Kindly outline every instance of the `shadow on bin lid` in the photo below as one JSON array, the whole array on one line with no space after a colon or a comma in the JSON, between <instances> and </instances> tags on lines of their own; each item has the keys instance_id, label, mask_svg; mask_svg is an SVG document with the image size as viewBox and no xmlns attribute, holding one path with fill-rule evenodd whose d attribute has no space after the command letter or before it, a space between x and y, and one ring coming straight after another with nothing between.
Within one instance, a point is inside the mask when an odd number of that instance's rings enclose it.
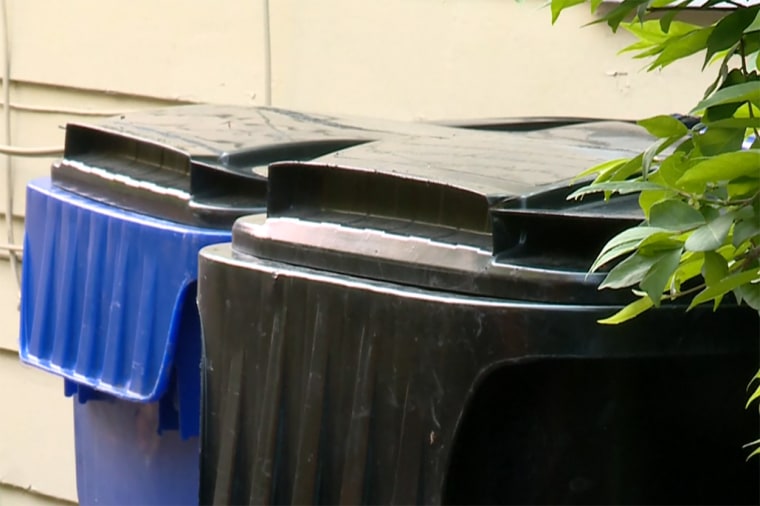
<instances>
[{"instance_id":1,"label":"shadow on bin lid","mask_svg":"<svg viewBox=\"0 0 760 506\"><path fill-rule=\"evenodd\" d=\"M529 134L468 132L453 139L422 139L388 140L364 144L306 163L278 163L269 168L270 186L266 223L241 217L233 230L233 247L236 252L326 270L445 291L544 302L585 303L620 303L630 296L624 293L600 294L597 289L602 274L587 276L586 272L599 248L614 234L643 220L634 199L620 197L607 204L593 199L571 204L564 199L572 190L569 180L582 170L603 161L637 153L652 142L637 126L608 122L549 129Z\"/></svg>"}]
</instances>

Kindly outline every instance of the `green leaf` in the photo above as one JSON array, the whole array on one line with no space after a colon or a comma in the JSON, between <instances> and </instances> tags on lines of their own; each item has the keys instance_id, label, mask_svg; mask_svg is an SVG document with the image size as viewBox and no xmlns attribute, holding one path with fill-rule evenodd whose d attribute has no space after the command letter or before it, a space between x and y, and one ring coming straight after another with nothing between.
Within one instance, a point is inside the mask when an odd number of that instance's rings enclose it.
<instances>
[{"instance_id":1,"label":"green leaf","mask_svg":"<svg viewBox=\"0 0 760 506\"><path fill-rule=\"evenodd\" d=\"M675 196L675 192L664 190L648 190L642 192L639 196L639 206L644 211L645 219L649 220L651 208L657 203Z\"/></svg>"},{"instance_id":2,"label":"green leaf","mask_svg":"<svg viewBox=\"0 0 760 506\"><path fill-rule=\"evenodd\" d=\"M746 388L747 392L757 380L760 379L760 370L758 370L758 371L751 379ZM759 439L755 441L744 445L745 448L752 445L760 444L760 439ZM748 401L747 407L749 406L749 402ZM760 384L758 384L758 387L760 387Z\"/></svg>"},{"instance_id":3,"label":"green leaf","mask_svg":"<svg viewBox=\"0 0 760 506\"><path fill-rule=\"evenodd\" d=\"M719 91L737 85L747 83L747 78L741 69L735 68L728 72L728 64L731 56L725 56L722 62L719 73L719 79L720 83L716 81L715 85L720 84ZM720 104L708 107L705 111L702 118L702 122L710 122L723 119L731 118L743 102ZM714 90L712 85L705 94L703 99L707 99Z\"/></svg>"},{"instance_id":4,"label":"green leaf","mask_svg":"<svg viewBox=\"0 0 760 506\"><path fill-rule=\"evenodd\" d=\"M700 102L691 112L692 114L716 105L734 103L739 103L749 101L760 107L760 87L757 82L747 82L734 85L721 89L708 98Z\"/></svg>"},{"instance_id":5,"label":"green leaf","mask_svg":"<svg viewBox=\"0 0 760 506\"><path fill-rule=\"evenodd\" d=\"M640 282L652 266L662 255L648 256L644 256L634 252L633 254L611 269L599 287L599 291L606 288L617 289L634 285Z\"/></svg>"},{"instance_id":6,"label":"green leaf","mask_svg":"<svg viewBox=\"0 0 760 506\"><path fill-rule=\"evenodd\" d=\"M651 235L641 241L637 248L639 253L648 256L654 255L666 250L670 250L683 247L684 241L677 238L679 233L670 231L668 232L659 232Z\"/></svg>"},{"instance_id":7,"label":"green leaf","mask_svg":"<svg viewBox=\"0 0 760 506\"><path fill-rule=\"evenodd\" d=\"M662 161L659 167L658 172L666 186L673 188L677 188L677 181L689 167L691 163L686 157L684 153L680 151L676 151ZM688 142L691 146L691 140L682 143L682 146Z\"/></svg>"},{"instance_id":8,"label":"green leaf","mask_svg":"<svg viewBox=\"0 0 760 506\"><path fill-rule=\"evenodd\" d=\"M760 209L755 209L756 206L746 204L733 212L738 219L755 219L760 221ZM756 202L760 205L760 200Z\"/></svg>"},{"instance_id":9,"label":"green leaf","mask_svg":"<svg viewBox=\"0 0 760 506\"><path fill-rule=\"evenodd\" d=\"M664 138L660 139L646 149L642 156L642 165L641 170L643 179L646 181L651 170L651 165L654 157L678 140L682 136L676 136L674 137Z\"/></svg>"},{"instance_id":10,"label":"green leaf","mask_svg":"<svg viewBox=\"0 0 760 506\"><path fill-rule=\"evenodd\" d=\"M745 409L749 408L752 402L760 397L760 384L754 392L750 397L745 405ZM760 444L760 440L756 440L751 443L743 446L745 447ZM760 451L759 447L753 454L753 455Z\"/></svg>"},{"instance_id":11,"label":"green leaf","mask_svg":"<svg viewBox=\"0 0 760 506\"><path fill-rule=\"evenodd\" d=\"M713 251L706 251L704 254L704 261L702 269L702 275L708 287L713 286L726 276L728 272L728 265L726 259L721 255Z\"/></svg>"},{"instance_id":12,"label":"green leaf","mask_svg":"<svg viewBox=\"0 0 760 506\"><path fill-rule=\"evenodd\" d=\"M593 183L599 183L607 181L621 181L627 179L634 174L639 173L642 168L642 162L643 154L638 154L638 155L630 159L624 164L615 170L609 172L603 180L600 175Z\"/></svg>"},{"instance_id":13,"label":"green leaf","mask_svg":"<svg viewBox=\"0 0 760 506\"><path fill-rule=\"evenodd\" d=\"M745 409L748 409L753 401L760 397L760 383L755 388L755 390L748 400L745 406ZM746 391L749 391L752 386L760 377L760 369L751 380L746 387ZM760 445L760 438L750 443L743 445L743 449L751 446Z\"/></svg>"},{"instance_id":14,"label":"green leaf","mask_svg":"<svg viewBox=\"0 0 760 506\"><path fill-rule=\"evenodd\" d=\"M738 102L736 103L731 103L715 105L706 109L703 116L703 122L714 123L720 120L733 118L740 107L746 103Z\"/></svg>"},{"instance_id":15,"label":"green leaf","mask_svg":"<svg viewBox=\"0 0 760 506\"><path fill-rule=\"evenodd\" d=\"M639 121L638 124L643 127L652 135L658 138L667 138L676 136L680 137L687 134L688 130L682 122L671 116L665 115L660 115Z\"/></svg>"},{"instance_id":16,"label":"green leaf","mask_svg":"<svg viewBox=\"0 0 760 506\"><path fill-rule=\"evenodd\" d=\"M760 31L760 12L757 12L756 16L752 23L744 29L744 33L748 33L756 31Z\"/></svg>"},{"instance_id":17,"label":"green leaf","mask_svg":"<svg viewBox=\"0 0 760 506\"><path fill-rule=\"evenodd\" d=\"M654 306L653 302L649 298L645 296L629 304L613 315L605 319L598 320L598 323L603 324L619 324L635 317Z\"/></svg>"},{"instance_id":18,"label":"green leaf","mask_svg":"<svg viewBox=\"0 0 760 506\"><path fill-rule=\"evenodd\" d=\"M680 290L680 285L685 282L701 274L702 266L704 262L704 254L699 252L687 252L682 255L681 262L674 276L674 282L676 290Z\"/></svg>"},{"instance_id":19,"label":"green leaf","mask_svg":"<svg viewBox=\"0 0 760 506\"><path fill-rule=\"evenodd\" d=\"M757 175L760 171L760 153L753 151L737 151L739 152L724 153L699 162L687 170L677 182L678 185L697 182L702 183L717 181L727 181L735 179L739 177Z\"/></svg>"},{"instance_id":20,"label":"green leaf","mask_svg":"<svg viewBox=\"0 0 760 506\"><path fill-rule=\"evenodd\" d=\"M636 21L633 22L621 23L621 26L641 41L649 43L651 45L656 44L660 44L672 37L682 35L701 28L699 25L692 24L678 21L673 22L669 32L663 30L657 21L652 20L642 22Z\"/></svg>"},{"instance_id":21,"label":"green leaf","mask_svg":"<svg viewBox=\"0 0 760 506\"><path fill-rule=\"evenodd\" d=\"M606 21L614 33L616 32L618 27L624 18L631 13L637 10L640 5L647 4L649 0L624 0L607 14L591 24Z\"/></svg>"},{"instance_id":22,"label":"green leaf","mask_svg":"<svg viewBox=\"0 0 760 506\"><path fill-rule=\"evenodd\" d=\"M554 24L558 18L562 10L579 4L584 3L585 0L551 0L552 24Z\"/></svg>"},{"instance_id":23,"label":"green leaf","mask_svg":"<svg viewBox=\"0 0 760 506\"><path fill-rule=\"evenodd\" d=\"M739 151L745 138L745 128L738 129L732 128L717 128L711 127L702 133L692 136L693 140L700 152L704 156L712 156L731 151Z\"/></svg>"},{"instance_id":24,"label":"green leaf","mask_svg":"<svg viewBox=\"0 0 760 506\"><path fill-rule=\"evenodd\" d=\"M690 137L683 140L674 150L674 154L678 153L686 157L690 157L694 147L693 141Z\"/></svg>"},{"instance_id":25,"label":"green leaf","mask_svg":"<svg viewBox=\"0 0 760 506\"><path fill-rule=\"evenodd\" d=\"M745 119L753 117L757 117L758 114L760 114L760 106L753 106L750 110L750 104L747 102L741 104L736 110L734 114L734 118L740 118ZM760 83L757 84L760 86ZM758 35L760 36L760 32Z\"/></svg>"},{"instance_id":26,"label":"green leaf","mask_svg":"<svg viewBox=\"0 0 760 506\"><path fill-rule=\"evenodd\" d=\"M667 12L661 17L659 21L660 27L663 32L668 32L676 15L678 14L678 10L673 9Z\"/></svg>"},{"instance_id":27,"label":"green leaf","mask_svg":"<svg viewBox=\"0 0 760 506\"><path fill-rule=\"evenodd\" d=\"M690 251L708 251L717 249L723 244L733 223L734 217L732 213L726 213L698 228L689 236L685 243L686 249Z\"/></svg>"},{"instance_id":28,"label":"green leaf","mask_svg":"<svg viewBox=\"0 0 760 506\"><path fill-rule=\"evenodd\" d=\"M734 290L740 292L743 299L745 303L756 311L760 311L760 283L750 283L738 287Z\"/></svg>"},{"instance_id":29,"label":"green leaf","mask_svg":"<svg viewBox=\"0 0 760 506\"><path fill-rule=\"evenodd\" d=\"M755 32L745 34L744 40L744 47L745 59L747 62L747 68L751 73L750 78L754 72L760 70L760 67L755 66L753 60L755 60L760 52L760 31Z\"/></svg>"},{"instance_id":30,"label":"green leaf","mask_svg":"<svg viewBox=\"0 0 760 506\"><path fill-rule=\"evenodd\" d=\"M721 255L713 251L706 251L704 254L704 261L702 271L702 275L705 280L707 287L712 286L717 283L728 274L728 265L726 259ZM713 311L717 309L723 297L721 296L715 298Z\"/></svg>"},{"instance_id":31,"label":"green leaf","mask_svg":"<svg viewBox=\"0 0 760 506\"><path fill-rule=\"evenodd\" d=\"M754 6L744 9L736 9L718 21L707 40L707 50L703 68L706 66L710 59L716 52L727 49L735 45L739 42L743 35L744 30L751 25L757 15L759 6Z\"/></svg>"},{"instance_id":32,"label":"green leaf","mask_svg":"<svg viewBox=\"0 0 760 506\"><path fill-rule=\"evenodd\" d=\"M750 455L745 459L748 461L753 457L759 454L760 454L760 447L758 447L750 453Z\"/></svg>"},{"instance_id":33,"label":"green leaf","mask_svg":"<svg viewBox=\"0 0 760 506\"><path fill-rule=\"evenodd\" d=\"M742 220L737 222L734 227L732 243L735 247L738 247L747 240L760 236L760 224L758 221L750 219L751 220Z\"/></svg>"},{"instance_id":34,"label":"green leaf","mask_svg":"<svg viewBox=\"0 0 760 506\"><path fill-rule=\"evenodd\" d=\"M704 92L703 99L705 99L708 97L717 89L718 85L725 81L725 79L728 73L728 63L731 58L731 54L729 53L724 56L719 69L718 74L715 79L708 87Z\"/></svg>"},{"instance_id":35,"label":"green leaf","mask_svg":"<svg viewBox=\"0 0 760 506\"><path fill-rule=\"evenodd\" d=\"M647 49L643 50L633 56L636 59L640 59L647 58L658 55L663 51L665 46L661 43L662 44L649 45Z\"/></svg>"},{"instance_id":36,"label":"green leaf","mask_svg":"<svg viewBox=\"0 0 760 506\"><path fill-rule=\"evenodd\" d=\"M601 192L607 192L625 194L633 193L648 190L661 190L665 188L661 185L651 182L629 181L611 181L613 182L596 183L580 188L566 198L573 199L589 194Z\"/></svg>"},{"instance_id":37,"label":"green leaf","mask_svg":"<svg viewBox=\"0 0 760 506\"><path fill-rule=\"evenodd\" d=\"M729 292L740 286L760 279L760 270L754 269L739 272L726 277L712 286L705 289L695 296L688 308L689 310L702 303L712 300Z\"/></svg>"},{"instance_id":38,"label":"green leaf","mask_svg":"<svg viewBox=\"0 0 760 506\"><path fill-rule=\"evenodd\" d=\"M760 118L728 118L714 121L704 120L703 121L708 127L713 128L717 127L720 128L739 128L743 129L760 128Z\"/></svg>"},{"instance_id":39,"label":"green leaf","mask_svg":"<svg viewBox=\"0 0 760 506\"><path fill-rule=\"evenodd\" d=\"M574 177L572 181L575 181L582 178L598 173L603 174L615 170L629 161L629 159L616 159L602 163L583 171Z\"/></svg>"},{"instance_id":40,"label":"green leaf","mask_svg":"<svg viewBox=\"0 0 760 506\"><path fill-rule=\"evenodd\" d=\"M647 41L638 41L620 50L616 53L619 55L623 54L627 52L636 51L641 51L648 50L652 47L652 43ZM634 56L637 57L639 56Z\"/></svg>"},{"instance_id":41,"label":"green leaf","mask_svg":"<svg viewBox=\"0 0 760 506\"><path fill-rule=\"evenodd\" d=\"M658 203L651 207L649 222L650 226L659 227L667 230L680 231L685 231L699 226L704 224L705 220L700 212L681 200L675 199L670 199Z\"/></svg>"},{"instance_id":42,"label":"green leaf","mask_svg":"<svg viewBox=\"0 0 760 506\"><path fill-rule=\"evenodd\" d=\"M672 33L673 27L678 22L674 21L675 16L682 12L680 8L689 4L692 0L685 0L678 4L671 10L667 12L660 18L659 23L660 28L663 32L668 33Z\"/></svg>"},{"instance_id":43,"label":"green leaf","mask_svg":"<svg viewBox=\"0 0 760 506\"><path fill-rule=\"evenodd\" d=\"M648 237L656 233L663 232L667 232L666 230L654 227L642 226L637 227L625 230L608 241L591 267L589 272L594 272L599 267L614 259L633 251L640 243Z\"/></svg>"},{"instance_id":44,"label":"green leaf","mask_svg":"<svg viewBox=\"0 0 760 506\"><path fill-rule=\"evenodd\" d=\"M718 155L698 161L689 169L684 174L676 183L680 185L686 182L706 182L729 181L744 177L754 178L760 176L760 154L756 151L738 151Z\"/></svg>"},{"instance_id":45,"label":"green leaf","mask_svg":"<svg viewBox=\"0 0 760 506\"><path fill-rule=\"evenodd\" d=\"M641 281L640 285L641 289L645 291L656 307L658 306L664 290L666 289L668 282L678 267L681 256L682 249L678 248L663 253L662 255L649 270Z\"/></svg>"},{"instance_id":46,"label":"green leaf","mask_svg":"<svg viewBox=\"0 0 760 506\"><path fill-rule=\"evenodd\" d=\"M726 187L728 197L732 199L738 199L747 198L757 193L760 189L760 179L749 176L733 179Z\"/></svg>"},{"instance_id":47,"label":"green leaf","mask_svg":"<svg viewBox=\"0 0 760 506\"><path fill-rule=\"evenodd\" d=\"M704 207L700 209L701 214L702 214L707 222L712 221L716 219L720 216L720 212L716 208L707 206L709 207Z\"/></svg>"},{"instance_id":48,"label":"green leaf","mask_svg":"<svg viewBox=\"0 0 760 506\"><path fill-rule=\"evenodd\" d=\"M649 1L639 4L636 10L636 15L634 20L638 21L643 22L646 16L649 5L655 0L647 0Z\"/></svg>"},{"instance_id":49,"label":"green leaf","mask_svg":"<svg viewBox=\"0 0 760 506\"><path fill-rule=\"evenodd\" d=\"M712 185L712 183L708 189L707 187L704 193L704 197L708 200L719 201L727 201L728 197L727 184Z\"/></svg>"},{"instance_id":50,"label":"green leaf","mask_svg":"<svg viewBox=\"0 0 760 506\"><path fill-rule=\"evenodd\" d=\"M743 255L753 248L752 242L746 241L737 247L736 247L733 255L734 257L738 257ZM733 246L733 244L728 244L725 246Z\"/></svg>"},{"instance_id":51,"label":"green leaf","mask_svg":"<svg viewBox=\"0 0 760 506\"><path fill-rule=\"evenodd\" d=\"M728 57L735 55L738 44L733 46L728 49L716 52L712 57L707 63L708 66L718 61L724 62L727 56Z\"/></svg>"},{"instance_id":52,"label":"green leaf","mask_svg":"<svg viewBox=\"0 0 760 506\"><path fill-rule=\"evenodd\" d=\"M667 44L662 52L649 67L649 71L658 68L662 68L678 60L691 55L705 48L708 39L714 27L710 26L693 31L676 38L670 40Z\"/></svg>"}]
</instances>

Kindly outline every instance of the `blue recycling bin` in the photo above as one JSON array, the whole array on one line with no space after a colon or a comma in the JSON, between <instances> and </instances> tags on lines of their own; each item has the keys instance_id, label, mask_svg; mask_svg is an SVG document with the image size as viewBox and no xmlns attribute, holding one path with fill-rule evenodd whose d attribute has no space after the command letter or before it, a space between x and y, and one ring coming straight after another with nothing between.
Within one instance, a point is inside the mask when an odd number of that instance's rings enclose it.
<instances>
[{"instance_id":1,"label":"blue recycling bin","mask_svg":"<svg viewBox=\"0 0 760 506\"><path fill-rule=\"evenodd\" d=\"M276 160L306 160L377 138L442 129L435 127L353 123L273 109L220 106L188 106L125 115L94 125L67 124L64 158L52 166L51 177L32 181L27 188L26 230L21 301L20 360L63 377L66 395L73 396L78 496L81 504L194 504L198 503L201 332L196 302L198 250L212 243L229 242L231 225L238 216L259 213L265 208L266 180L261 169Z\"/></svg>"},{"instance_id":2,"label":"blue recycling bin","mask_svg":"<svg viewBox=\"0 0 760 506\"><path fill-rule=\"evenodd\" d=\"M197 502L198 461L200 329L195 305L196 291L197 251L203 246L229 239L229 232L180 224L111 207L55 187L48 177L29 183L27 191L27 228L22 291L21 360L65 377L65 394L74 396L77 478L77 488L81 504L192 504Z\"/></svg>"}]
</instances>

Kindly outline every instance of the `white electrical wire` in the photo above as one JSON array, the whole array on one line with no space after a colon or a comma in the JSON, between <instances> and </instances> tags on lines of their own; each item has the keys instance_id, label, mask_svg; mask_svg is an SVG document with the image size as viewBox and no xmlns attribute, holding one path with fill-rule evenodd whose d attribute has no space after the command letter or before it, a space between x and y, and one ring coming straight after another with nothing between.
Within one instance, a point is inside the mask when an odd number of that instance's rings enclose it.
<instances>
[{"instance_id":1,"label":"white electrical wire","mask_svg":"<svg viewBox=\"0 0 760 506\"><path fill-rule=\"evenodd\" d=\"M127 113L123 111L94 110L56 107L31 105L32 104L11 103L9 107L11 110L15 110L27 112L33 112L51 114L58 114L76 116L94 116L98 117L117 116Z\"/></svg>"},{"instance_id":2,"label":"white electrical wire","mask_svg":"<svg viewBox=\"0 0 760 506\"><path fill-rule=\"evenodd\" d=\"M3 40L3 67L2 72L3 110L3 114L5 133L5 147L11 147L12 142L11 133L10 96L11 52L7 5L7 0L2 0L0 7L0 14L2 18ZM5 152L5 183L6 187L5 210L6 238L9 245L15 245L15 237L13 223L13 170L11 153ZM14 272L18 290L20 291L21 283L20 261L14 249L8 249L11 266Z\"/></svg>"},{"instance_id":3,"label":"white electrical wire","mask_svg":"<svg viewBox=\"0 0 760 506\"><path fill-rule=\"evenodd\" d=\"M271 52L271 34L270 25L269 0L262 0L263 15L264 69L264 102L266 106L272 106L272 89Z\"/></svg>"},{"instance_id":4,"label":"white electrical wire","mask_svg":"<svg viewBox=\"0 0 760 506\"><path fill-rule=\"evenodd\" d=\"M60 146L38 147L22 147L0 144L0 154L8 156L37 157L43 157L60 156L63 152L63 148Z\"/></svg>"},{"instance_id":5,"label":"white electrical wire","mask_svg":"<svg viewBox=\"0 0 760 506\"><path fill-rule=\"evenodd\" d=\"M23 246L15 244L4 244L0 243L0 251L4 250L5 251L12 251L18 253L24 252L23 251Z\"/></svg>"}]
</instances>

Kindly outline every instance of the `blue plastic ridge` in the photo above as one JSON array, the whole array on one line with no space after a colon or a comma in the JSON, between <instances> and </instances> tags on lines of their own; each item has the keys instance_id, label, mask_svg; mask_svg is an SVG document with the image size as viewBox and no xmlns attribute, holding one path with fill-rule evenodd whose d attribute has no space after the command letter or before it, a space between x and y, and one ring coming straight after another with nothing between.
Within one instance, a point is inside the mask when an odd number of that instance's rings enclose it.
<instances>
[{"instance_id":1,"label":"blue plastic ridge","mask_svg":"<svg viewBox=\"0 0 760 506\"><path fill-rule=\"evenodd\" d=\"M166 393L172 377L177 383L173 398L161 402L179 406L180 427L185 424L184 437L196 433L199 413L200 355L200 328L195 301L196 294L198 251L206 245L230 241L230 232L187 226L123 210L87 199L55 187L47 177L30 182L27 188L26 230L22 280L20 336L20 356L22 361L65 378L67 395L82 392L84 398L93 397L84 391L90 389L122 399L140 402L156 402Z\"/></svg>"}]
</instances>

